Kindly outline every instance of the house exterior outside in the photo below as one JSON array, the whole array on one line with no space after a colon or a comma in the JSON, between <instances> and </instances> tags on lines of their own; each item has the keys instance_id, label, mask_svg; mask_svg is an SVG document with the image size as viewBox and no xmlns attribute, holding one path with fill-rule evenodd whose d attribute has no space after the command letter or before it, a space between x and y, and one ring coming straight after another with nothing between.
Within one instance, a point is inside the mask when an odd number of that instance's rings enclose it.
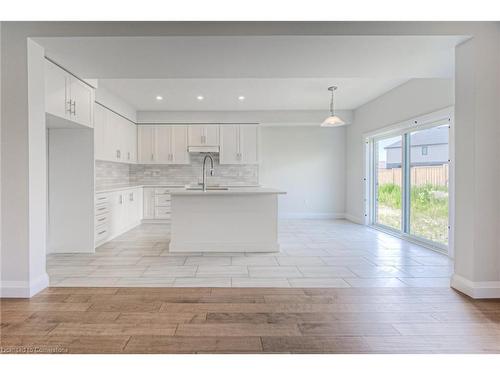
<instances>
[{"instance_id":1,"label":"house exterior outside","mask_svg":"<svg viewBox=\"0 0 500 375\"><path fill-rule=\"evenodd\" d=\"M410 137L411 146L410 151L410 162L412 166L432 166L448 164L449 146L449 131L448 126L442 126L412 133ZM401 168L402 158L402 148L401 139L385 147L387 158L385 165L386 169Z\"/></svg>"}]
</instances>

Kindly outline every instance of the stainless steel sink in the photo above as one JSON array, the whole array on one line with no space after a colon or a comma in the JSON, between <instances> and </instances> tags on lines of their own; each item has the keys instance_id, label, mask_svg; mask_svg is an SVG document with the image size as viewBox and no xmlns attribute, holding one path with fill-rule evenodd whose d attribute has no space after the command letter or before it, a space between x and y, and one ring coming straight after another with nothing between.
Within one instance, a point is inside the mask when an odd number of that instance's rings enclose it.
<instances>
[{"instance_id":1,"label":"stainless steel sink","mask_svg":"<svg viewBox=\"0 0 500 375\"><path fill-rule=\"evenodd\" d=\"M229 190L229 188L225 187L207 187L207 190ZM192 190L201 191L203 190L202 187L189 187L185 189L188 190Z\"/></svg>"}]
</instances>

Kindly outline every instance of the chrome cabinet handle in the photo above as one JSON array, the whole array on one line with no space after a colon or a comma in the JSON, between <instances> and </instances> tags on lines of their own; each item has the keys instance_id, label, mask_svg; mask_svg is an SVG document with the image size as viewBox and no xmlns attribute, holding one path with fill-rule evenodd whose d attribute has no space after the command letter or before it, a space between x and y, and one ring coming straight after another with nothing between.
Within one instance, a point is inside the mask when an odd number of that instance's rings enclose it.
<instances>
[{"instance_id":1,"label":"chrome cabinet handle","mask_svg":"<svg viewBox=\"0 0 500 375\"><path fill-rule=\"evenodd\" d=\"M129 199L130 201L134 201L134 194L132 193L129 194Z\"/></svg>"},{"instance_id":2,"label":"chrome cabinet handle","mask_svg":"<svg viewBox=\"0 0 500 375\"><path fill-rule=\"evenodd\" d=\"M66 109L66 112L70 112L68 113L72 114L72 109L71 111L72 105L72 101L71 99L65 103L69 105L68 106Z\"/></svg>"},{"instance_id":3,"label":"chrome cabinet handle","mask_svg":"<svg viewBox=\"0 0 500 375\"><path fill-rule=\"evenodd\" d=\"M73 115L77 116L76 115L76 101L73 101L73 113L72 111Z\"/></svg>"},{"instance_id":4,"label":"chrome cabinet handle","mask_svg":"<svg viewBox=\"0 0 500 375\"><path fill-rule=\"evenodd\" d=\"M116 152L116 156L119 160L121 157L121 152L122 151L118 150Z\"/></svg>"},{"instance_id":5,"label":"chrome cabinet handle","mask_svg":"<svg viewBox=\"0 0 500 375\"><path fill-rule=\"evenodd\" d=\"M104 221L107 219L104 217L97 220L100 222Z\"/></svg>"},{"instance_id":6,"label":"chrome cabinet handle","mask_svg":"<svg viewBox=\"0 0 500 375\"><path fill-rule=\"evenodd\" d=\"M151 161L155 160L154 159L154 155L155 154L151 153Z\"/></svg>"},{"instance_id":7,"label":"chrome cabinet handle","mask_svg":"<svg viewBox=\"0 0 500 375\"><path fill-rule=\"evenodd\" d=\"M100 235L106 233L106 230L104 230L100 232L97 234Z\"/></svg>"},{"instance_id":8,"label":"chrome cabinet handle","mask_svg":"<svg viewBox=\"0 0 500 375\"><path fill-rule=\"evenodd\" d=\"M123 204L123 196L120 194L119 204Z\"/></svg>"},{"instance_id":9,"label":"chrome cabinet handle","mask_svg":"<svg viewBox=\"0 0 500 375\"><path fill-rule=\"evenodd\" d=\"M127 155L127 159L130 160L130 152L128 152Z\"/></svg>"}]
</instances>

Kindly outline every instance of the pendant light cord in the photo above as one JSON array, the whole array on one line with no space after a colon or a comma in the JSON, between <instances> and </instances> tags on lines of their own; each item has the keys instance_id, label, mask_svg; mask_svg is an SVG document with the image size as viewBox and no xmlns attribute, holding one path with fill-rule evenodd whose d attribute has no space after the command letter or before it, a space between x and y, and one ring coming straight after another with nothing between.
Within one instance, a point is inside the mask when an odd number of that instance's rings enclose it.
<instances>
[{"instance_id":1,"label":"pendant light cord","mask_svg":"<svg viewBox=\"0 0 500 375\"><path fill-rule=\"evenodd\" d=\"M330 108L331 116L334 116L334 90L331 90L331 97Z\"/></svg>"}]
</instances>

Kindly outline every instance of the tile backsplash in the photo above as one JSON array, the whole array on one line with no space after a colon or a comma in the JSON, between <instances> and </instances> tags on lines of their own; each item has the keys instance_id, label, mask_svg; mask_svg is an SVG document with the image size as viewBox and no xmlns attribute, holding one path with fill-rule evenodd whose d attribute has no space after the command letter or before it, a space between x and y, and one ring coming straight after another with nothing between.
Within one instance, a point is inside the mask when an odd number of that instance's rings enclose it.
<instances>
[{"instance_id":1,"label":"tile backsplash","mask_svg":"<svg viewBox=\"0 0 500 375\"><path fill-rule=\"evenodd\" d=\"M101 161L95 161L95 189L99 190L111 187L115 187L123 185L130 185L130 171L129 164L115 162Z\"/></svg>"},{"instance_id":2,"label":"tile backsplash","mask_svg":"<svg viewBox=\"0 0 500 375\"><path fill-rule=\"evenodd\" d=\"M147 185L152 184L185 185L196 184L201 181L201 177L202 163L204 156L203 154L191 154L191 163L188 165L158 165L136 164L127 164L112 162L96 161L96 190L122 185L133 184ZM259 181L258 171L259 173L259 165L219 165L218 155L213 155L215 172L214 176L210 176L207 170L207 182L210 184L215 184L235 186L248 185L258 185ZM210 163L207 160L207 169Z\"/></svg>"}]
</instances>

